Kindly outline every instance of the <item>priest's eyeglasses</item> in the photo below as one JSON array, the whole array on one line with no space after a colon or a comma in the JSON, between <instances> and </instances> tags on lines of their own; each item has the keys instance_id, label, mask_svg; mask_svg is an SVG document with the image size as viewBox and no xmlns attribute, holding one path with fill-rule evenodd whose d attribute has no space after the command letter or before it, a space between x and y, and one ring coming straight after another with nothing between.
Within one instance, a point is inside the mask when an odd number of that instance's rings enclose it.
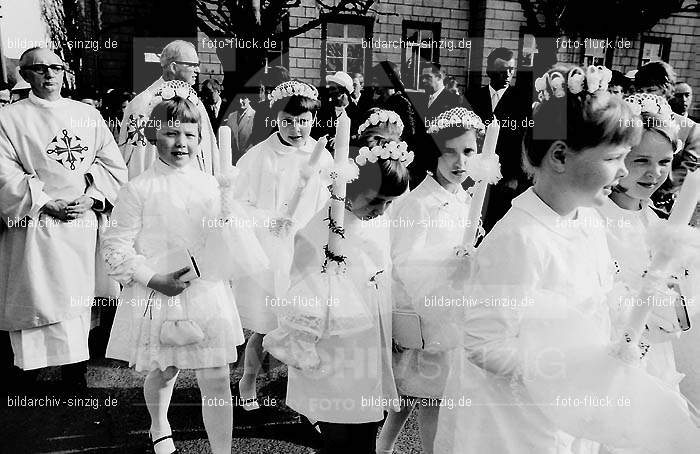
<instances>
[{"instance_id":1,"label":"priest's eyeglasses","mask_svg":"<svg viewBox=\"0 0 700 454\"><path fill-rule=\"evenodd\" d=\"M197 62L178 61L174 61L174 63L180 64L193 68L199 67L201 63Z\"/></svg>"},{"instance_id":2,"label":"priest's eyeglasses","mask_svg":"<svg viewBox=\"0 0 700 454\"><path fill-rule=\"evenodd\" d=\"M55 73L61 73L66 69L65 66L56 64L49 65L41 64L36 64L32 65L23 66L22 69L29 70L38 73L44 74L48 74L49 70L53 71Z\"/></svg>"}]
</instances>

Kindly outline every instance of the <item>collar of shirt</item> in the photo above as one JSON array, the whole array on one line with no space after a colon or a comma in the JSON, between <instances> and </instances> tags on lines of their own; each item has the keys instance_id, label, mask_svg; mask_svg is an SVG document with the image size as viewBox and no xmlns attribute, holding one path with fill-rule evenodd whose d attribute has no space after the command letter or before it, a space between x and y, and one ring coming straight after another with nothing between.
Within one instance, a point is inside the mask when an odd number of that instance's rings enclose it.
<instances>
[{"instance_id":1,"label":"collar of shirt","mask_svg":"<svg viewBox=\"0 0 700 454\"><path fill-rule=\"evenodd\" d=\"M285 155L297 152L307 153L310 154L315 146L316 142L313 138L309 137L307 139L306 144L301 147L295 147L282 143L279 137L279 133L275 132L266 140L269 144L272 149L277 153L281 155Z\"/></svg>"},{"instance_id":2,"label":"collar of shirt","mask_svg":"<svg viewBox=\"0 0 700 454\"><path fill-rule=\"evenodd\" d=\"M196 163L196 158L190 160L190 163L182 167L177 167L171 166L164 162L160 157L156 157L154 164L154 169L157 173L166 175L174 173L186 174L195 171L200 171Z\"/></svg>"},{"instance_id":3,"label":"collar of shirt","mask_svg":"<svg viewBox=\"0 0 700 454\"><path fill-rule=\"evenodd\" d=\"M543 201L534 191L532 186L524 192L512 200L512 208L523 210L552 231L566 238L571 239L580 238L582 233L584 233L591 227L601 226L604 227L605 222L595 210L578 207L575 211L573 218L566 218L561 216Z\"/></svg>"},{"instance_id":4,"label":"collar of shirt","mask_svg":"<svg viewBox=\"0 0 700 454\"><path fill-rule=\"evenodd\" d=\"M470 202L470 198L468 194L460 184L460 186L457 193L452 193L439 184L439 182L435 179L434 175L428 175L419 186L423 186L430 192L440 205L447 203L459 203L466 204Z\"/></svg>"},{"instance_id":5,"label":"collar of shirt","mask_svg":"<svg viewBox=\"0 0 700 454\"><path fill-rule=\"evenodd\" d=\"M444 89L444 85L442 88L430 95L428 103L429 103L429 105L433 103L437 97L441 94Z\"/></svg>"},{"instance_id":6,"label":"collar of shirt","mask_svg":"<svg viewBox=\"0 0 700 454\"><path fill-rule=\"evenodd\" d=\"M488 88L489 86L490 99L493 100L493 98L494 94L498 96L498 101L500 102L504 94L508 87L508 86L498 90L495 90L489 83ZM492 102L492 108L495 108L495 105L493 105L493 101Z\"/></svg>"},{"instance_id":7,"label":"collar of shirt","mask_svg":"<svg viewBox=\"0 0 700 454\"><path fill-rule=\"evenodd\" d=\"M62 106L66 104L67 100L61 96L57 100L51 101L40 98L35 95L33 91L30 91L29 96L29 100L34 104L40 107L49 108L53 108Z\"/></svg>"},{"instance_id":8,"label":"collar of shirt","mask_svg":"<svg viewBox=\"0 0 700 454\"><path fill-rule=\"evenodd\" d=\"M212 104L212 109L215 115L219 116L218 115L222 102L221 98L219 98L219 101L213 105Z\"/></svg>"}]
</instances>

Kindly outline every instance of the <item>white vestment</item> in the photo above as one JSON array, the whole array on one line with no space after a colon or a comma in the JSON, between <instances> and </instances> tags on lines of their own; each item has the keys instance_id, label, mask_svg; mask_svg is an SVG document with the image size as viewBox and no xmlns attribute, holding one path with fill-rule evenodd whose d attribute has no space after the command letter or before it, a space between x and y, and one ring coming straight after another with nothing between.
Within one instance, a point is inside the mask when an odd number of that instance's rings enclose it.
<instances>
[{"instance_id":1,"label":"white vestment","mask_svg":"<svg viewBox=\"0 0 700 454\"><path fill-rule=\"evenodd\" d=\"M277 327L277 314L270 304L269 299L279 296L277 292L287 290L289 269L293 250L293 232L284 237L276 237L269 232L270 223L275 219L286 216L287 206L300 182L300 172L310 159L316 141L309 137L303 147L298 148L282 144L276 132L246 152L236 164L239 174L236 183L235 195L256 218L258 239L272 261L272 269L256 279L236 279L233 286L243 327L264 334ZM326 203L330 195L323 178L316 174L311 177L301 198L294 219L293 230L302 229L315 213ZM319 168L333 164L330 153L326 151L320 157Z\"/></svg>"},{"instance_id":2,"label":"white vestment","mask_svg":"<svg viewBox=\"0 0 700 454\"><path fill-rule=\"evenodd\" d=\"M0 329L10 331L18 366L28 369L82 360L68 349L76 338L71 329L59 330L61 322L84 330L84 323L77 320L89 315L95 288L95 260L98 226L96 213L90 210L77 220L63 223L39 211L50 200L62 199L68 202L84 195L113 204L120 186L126 182L127 170L112 135L98 111L88 105L67 99L50 102L30 94L29 98L2 109L0 115L0 245ZM80 351L87 350L87 336L83 336L85 345ZM46 328L44 332L33 330L39 327ZM54 342L69 344L61 346Z\"/></svg>"},{"instance_id":3,"label":"white vestment","mask_svg":"<svg viewBox=\"0 0 700 454\"><path fill-rule=\"evenodd\" d=\"M148 142L145 136L144 127L153 107L152 102L158 89L166 82L160 78L134 98L126 107L124 114L118 142L121 151L127 166L130 180L134 178L150 167L158 155L155 145ZM220 164L220 155L215 136L207 113L201 101L197 103L201 119L201 131L202 139L199 146L200 150L197 159L199 169L210 175L218 174L222 168Z\"/></svg>"}]
</instances>

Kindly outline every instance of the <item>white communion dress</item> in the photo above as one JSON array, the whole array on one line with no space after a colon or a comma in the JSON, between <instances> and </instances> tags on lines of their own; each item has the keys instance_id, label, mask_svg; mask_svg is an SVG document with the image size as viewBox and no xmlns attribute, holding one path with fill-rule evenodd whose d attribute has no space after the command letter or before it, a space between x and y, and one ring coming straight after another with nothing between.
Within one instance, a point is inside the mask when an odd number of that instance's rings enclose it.
<instances>
[{"instance_id":1,"label":"white communion dress","mask_svg":"<svg viewBox=\"0 0 700 454\"><path fill-rule=\"evenodd\" d=\"M171 273L183 267L181 263L165 261L173 252L186 251L197 259L201 267L206 268L212 248L207 245L208 236L213 230L208 227L220 220L221 198L216 180L192 165L179 169L170 167L158 158L152 166L122 189L113 212L112 225L107 230L103 239L104 255L110 275L124 285L107 349L107 356L127 361L139 371L145 371L173 366L192 369L218 367L237 361L236 346L245 342L232 290L227 280L203 276L191 281L191 285L179 295L170 298L145 286L155 273ZM202 330L204 337L200 342L182 346L165 345L160 340L162 322L179 317L194 321ZM233 242L241 247L247 244L251 251L241 251L244 257L256 256L260 248L251 232L236 228L226 228L226 234L240 237ZM215 262L236 261L241 256L229 250L222 243L221 252L226 258L217 257ZM240 263L237 268L251 267L258 269L256 263Z\"/></svg>"},{"instance_id":2,"label":"white communion dress","mask_svg":"<svg viewBox=\"0 0 700 454\"><path fill-rule=\"evenodd\" d=\"M304 371L290 366L287 393L287 405L312 420L336 423L365 423L383 420L383 411L398 407L398 397L391 368L391 293L390 282L391 264L389 250L389 228L382 216L365 222L346 211L345 218L345 238L342 243L343 255L347 256L347 276L362 299L362 303L371 317L372 325L367 329L360 331L349 331L344 335L324 336L314 345L321 359L321 367L313 371ZM327 221L328 210L324 207L295 237L294 259L291 274L291 286L314 273L319 273L324 260L324 249L329 237Z\"/></svg>"},{"instance_id":3,"label":"white communion dress","mask_svg":"<svg viewBox=\"0 0 700 454\"><path fill-rule=\"evenodd\" d=\"M427 176L415 189L397 201L392 208L391 252L393 265L392 288L394 310L419 314L425 349L407 349L393 355L393 368L399 394L415 397L438 398L442 396L450 365L448 352L459 345L458 324L450 320L450 315L460 309L456 306L464 303L463 299L445 298L446 280L458 268L454 248L461 245L468 220L471 197L461 188L456 194L448 191L439 184L433 176Z\"/></svg>"},{"instance_id":4,"label":"white communion dress","mask_svg":"<svg viewBox=\"0 0 700 454\"><path fill-rule=\"evenodd\" d=\"M647 241L647 233L649 228L659 223L660 219L648 205L638 211L625 210L609 199L598 210L605 220L608 242L611 254L616 264L615 290L609 299L611 303L611 314L615 332L619 333L625 327L616 321L623 321L637 301L637 296L644 271L648 268L651 261L651 251ZM668 336L666 341L653 343L644 358L644 364L649 373L659 378L675 389L684 376L676 370L672 341L672 337L680 337L678 332L675 336ZM667 325L677 324L677 320L672 320L675 316L675 310L665 300L659 302L659 306L654 309L654 315L647 325L661 325L665 319ZM658 331L660 327L652 326ZM658 319L658 323L652 323Z\"/></svg>"}]
</instances>

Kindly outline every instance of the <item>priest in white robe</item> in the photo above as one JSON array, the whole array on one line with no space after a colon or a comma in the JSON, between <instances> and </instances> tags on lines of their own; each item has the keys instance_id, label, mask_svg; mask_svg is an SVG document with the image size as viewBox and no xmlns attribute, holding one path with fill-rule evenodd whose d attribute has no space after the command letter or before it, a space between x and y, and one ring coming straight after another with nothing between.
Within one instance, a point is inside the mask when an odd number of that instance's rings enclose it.
<instances>
[{"instance_id":1,"label":"priest in white robe","mask_svg":"<svg viewBox=\"0 0 700 454\"><path fill-rule=\"evenodd\" d=\"M28 370L49 366L72 364L87 360L91 308L95 290L95 263L99 216L115 202L118 190L127 180L127 169L112 135L98 111L89 105L61 97L60 92L65 68L59 57L48 49L37 48L26 51L20 59L21 75L31 86L30 97L0 110L0 279L0 330L9 331L16 366Z\"/></svg>"},{"instance_id":2,"label":"priest in white robe","mask_svg":"<svg viewBox=\"0 0 700 454\"><path fill-rule=\"evenodd\" d=\"M128 175L130 180L141 174L153 163L157 156L157 151L154 145L146 140L144 130L152 107L150 104L159 88L167 81L174 80L180 80L194 86L199 72L199 59L194 45L188 41L177 40L165 45L160 58L162 70L162 76L132 100L126 107L120 132L118 143L124 159L128 168ZM222 167L220 163L220 156L215 134L204 106L199 100L197 104L202 120L200 150L197 159L200 170L211 175L219 174Z\"/></svg>"}]
</instances>

